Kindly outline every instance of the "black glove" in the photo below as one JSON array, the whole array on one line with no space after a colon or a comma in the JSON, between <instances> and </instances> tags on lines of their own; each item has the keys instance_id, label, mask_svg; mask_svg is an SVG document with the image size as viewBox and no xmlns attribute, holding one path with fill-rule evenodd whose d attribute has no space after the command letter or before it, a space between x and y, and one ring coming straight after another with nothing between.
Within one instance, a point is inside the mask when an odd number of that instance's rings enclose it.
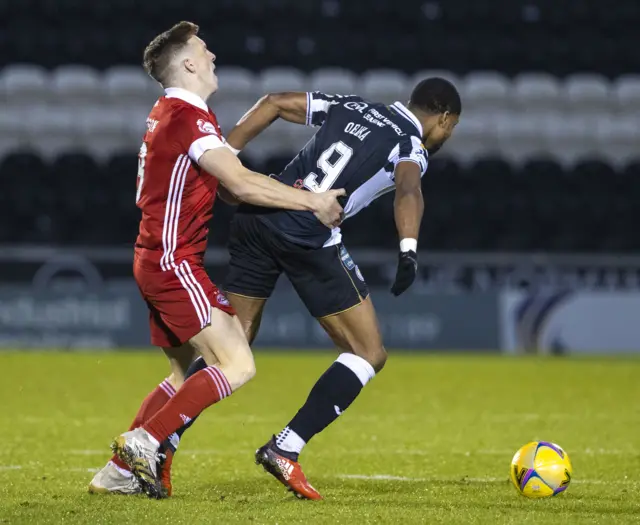
<instances>
[{"instance_id":1,"label":"black glove","mask_svg":"<svg viewBox=\"0 0 640 525\"><path fill-rule=\"evenodd\" d=\"M417 263L417 253L412 250L404 252L400 252L399 257L397 271L395 281L391 288L391 293L396 297L405 292L412 284L416 277L418 264Z\"/></svg>"}]
</instances>

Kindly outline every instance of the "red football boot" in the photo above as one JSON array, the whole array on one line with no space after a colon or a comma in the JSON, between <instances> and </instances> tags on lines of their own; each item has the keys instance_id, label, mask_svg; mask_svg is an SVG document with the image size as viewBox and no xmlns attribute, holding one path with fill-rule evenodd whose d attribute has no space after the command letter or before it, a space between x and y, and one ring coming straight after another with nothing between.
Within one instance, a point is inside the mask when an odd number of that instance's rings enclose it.
<instances>
[{"instance_id":1,"label":"red football boot","mask_svg":"<svg viewBox=\"0 0 640 525\"><path fill-rule=\"evenodd\" d=\"M276 445L274 436L269 442L256 451L255 458L256 464L262 465L264 469L284 485L300 499L319 500L323 499L319 492L310 485L305 476L299 463L289 457L287 457L288 453L279 449Z\"/></svg>"},{"instance_id":2,"label":"red football boot","mask_svg":"<svg viewBox=\"0 0 640 525\"><path fill-rule=\"evenodd\" d=\"M174 453L171 449L166 449L163 453L165 457L159 464L161 484L164 490L165 497L170 497L172 494L171 473L171 469Z\"/></svg>"}]
</instances>

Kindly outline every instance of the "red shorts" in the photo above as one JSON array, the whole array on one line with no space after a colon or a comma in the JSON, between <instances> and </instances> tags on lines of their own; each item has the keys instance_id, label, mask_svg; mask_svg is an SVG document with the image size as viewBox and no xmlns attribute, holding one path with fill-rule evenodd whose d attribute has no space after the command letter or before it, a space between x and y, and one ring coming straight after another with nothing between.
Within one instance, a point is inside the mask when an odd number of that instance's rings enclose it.
<instances>
[{"instance_id":1,"label":"red shorts","mask_svg":"<svg viewBox=\"0 0 640 525\"><path fill-rule=\"evenodd\" d=\"M235 312L225 296L210 279L200 261L184 259L171 270L163 271L158 264L143 260L137 254L134 258L134 276L142 295L149 309L151 341L153 345L161 347L176 347L188 341L210 323L211 315L211 308L216 308L234 316Z\"/></svg>"}]
</instances>

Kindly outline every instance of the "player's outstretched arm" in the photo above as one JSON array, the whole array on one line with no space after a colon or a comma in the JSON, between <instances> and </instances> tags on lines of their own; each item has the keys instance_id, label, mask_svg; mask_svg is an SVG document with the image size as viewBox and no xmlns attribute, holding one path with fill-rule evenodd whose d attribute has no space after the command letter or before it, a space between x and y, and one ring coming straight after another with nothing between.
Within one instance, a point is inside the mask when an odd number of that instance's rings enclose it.
<instances>
[{"instance_id":1,"label":"player's outstretched arm","mask_svg":"<svg viewBox=\"0 0 640 525\"><path fill-rule=\"evenodd\" d=\"M343 210L336 198L346 194L344 189L332 190L321 193L314 193L297 189L290 187L264 175L251 171L244 167L234 154L224 146L205 151L199 158L198 163L205 171L217 178L232 195L240 201L267 207L313 212L318 219L328 227L332 228L341 223L343 216Z\"/></svg>"},{"instance_id":2,"label":"player's outstretched arm","mask_svg":"<svg viewBox=\"0 0 640 525\"><path fill-rule=\"evenodd\" d=\"M391 292L397 297L409 288L415 279L417 272L417 242L424 209L424 202L421 187L421 168L417 163L409 161L397 163L395 171L396 192L394 204L394 212L396 225L400 240L400 249L397 273Z\"/></svg>"},{"instance_id":3,"label":"player's outstretched arm","mask_svg":"<svg viewBox=\"0 0 640 525\"><path fill-rule=\"evenodd\" d=\"M263 97L244 115L227 136L227 143L237 150L242 150L249 142L263 131L273 122L279 118L298 124L305 124L307 115L307 92L285 92L281 93L269 94Z\"/></svg>"}]
</instances>

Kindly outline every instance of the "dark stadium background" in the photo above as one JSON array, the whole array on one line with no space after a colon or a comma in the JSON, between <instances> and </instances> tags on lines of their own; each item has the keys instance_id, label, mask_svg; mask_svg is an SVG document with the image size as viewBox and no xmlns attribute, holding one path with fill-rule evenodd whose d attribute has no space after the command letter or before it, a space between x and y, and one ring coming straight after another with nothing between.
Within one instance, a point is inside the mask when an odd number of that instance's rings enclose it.
<instances>
[{"instance_id":1,"label":"dark stadium background","mask_svg":"<svg viewBox=\"0 0 640 525\"><path fill-rule=\"evenodd\" d=\"M636 344L635 323L626 323L625 334L606 317L624 318L620 301L637 298L640 207L640 57L636 47L640 5L636 0L617 0L614 4L589 0L372 0L272 0L161 1L0 0L0 293L0 333L7 346L137 346L145 343L144 312L131 285L131 251L140 211L134 206L136 159L146 115L161 89L139 67L144 46L155 35L183 18L197 22L216 57L221 90L209 101L226 131L266 91L313 90L357 94L380 101L406 100L416 80L435 74L451 79L462 93L463 113L454 137L432 160L423 182L426 205L420 242L421 274L413 292L395 302L387 292L394 270L397 241L392 215L392 195L380 199L344 225L346 244L371 285L391 346L419 348L506 348L560 352L584 349L579 333L591 314L598 316L599 332L617 334L610 344L607 334L594 343L601 350L632 350ZM263 343L272 345L321 346L326 343L284 283ZM265 173L278 172L314 131L290 124L277 123L241 155L246 164ZM220 281L225 271L225 245L232 208L218 202L210 235L209 271ZM469 319L463 338L456 328L459 319ZM562 328L545 334L544 329L555 318ZM609 295L603 308L601 290L617 291L624 296ZM83 336L97 331L105 336L93 341ZM104 327L97 319L111 319Z\"/></svg>"},{"instance_id":2,"label":"dark stadium background","mask_svg":"<svg viewBox=\"0 0 640 525\"><path fill-rule=\"evenodd\" d=\"M549 0L0 0L0 414L0 523L166 523L363 523L626 524L638 521L640 293L640 0ZM206 411L184 438L173 465L174 497L160 503L141 497L89 497L86 484L110 457L109 439L126 429L142 400L167 374L166 360L149 346L147 311L132 277L132 251L140 215L135 203L137 156L148 111L161 91L141 70L142 49L155 35L181 20L195 21L216 56L221 90L209 100L225 131L264 93L286 89L358 94L382 102L406 100L415 81L434 74L451 79L461 92L463 112L453 138L430 162L423 184L426 206L419 247L420 274L413 287L396 300L389 292L398 258L390 194L344 224L346 245L370 286L389 355L388 363L341 418L309 443L302 456L305 473L327 500L316 505L297 501L253 464L253 451L288 422L337 353L283 278L267 307L256 346L257 377L227 400ZM520 497L507 480L514 451L534 439L561 444L573 462L574 476L568 491L559 497L536 502ZM277 122L242 154L243 162L265 173L279 172L314 130ZM224 279L230 207L218 202L214 213L206 268L217 283Z\"/></svg>"}]
</instances>

